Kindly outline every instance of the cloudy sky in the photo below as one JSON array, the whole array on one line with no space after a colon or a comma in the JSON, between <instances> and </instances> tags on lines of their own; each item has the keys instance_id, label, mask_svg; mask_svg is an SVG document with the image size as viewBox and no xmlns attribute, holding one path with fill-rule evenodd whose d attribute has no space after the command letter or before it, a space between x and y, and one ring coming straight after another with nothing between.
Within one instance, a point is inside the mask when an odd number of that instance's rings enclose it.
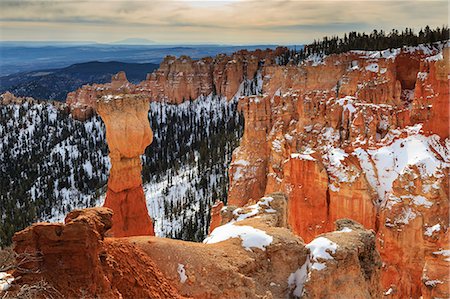
<instances>
[{"instance_id":1,"label":"cloudy sky","mask_svg":"<svg viewBox=\"0 0 450 299\"><path fill-rule=\"evenodd\" d=\"M31 41L86 41L109 42L130 38L145 38L161 44L209 43L232 44L301 44L323 36L351 31L370 31L374 28L388 30L394 28L401 29L405 27L419 28L428 24L432 27L448 24L449 9L447 0L439 1L414 0L348 1L258 0L231 0L225 1L213 0L203 1L181 0L176 1L144 0L98 0L94 1L72 0L0 0L0 37L2 41L12 40Z\"/></svg>"}]
</instances>

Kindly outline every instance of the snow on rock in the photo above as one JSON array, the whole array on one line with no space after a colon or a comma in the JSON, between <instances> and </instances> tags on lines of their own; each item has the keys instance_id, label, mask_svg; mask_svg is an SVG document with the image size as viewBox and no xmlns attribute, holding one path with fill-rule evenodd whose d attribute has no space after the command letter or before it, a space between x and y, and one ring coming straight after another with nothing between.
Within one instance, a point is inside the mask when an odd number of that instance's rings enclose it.
<instances>
[{"instance_id":1,"label":"snow on rock","mask_svg":"<svg viewBox=\"0 0 450 299\"><path fill-rule=\"evenodd\" d=\"M233 180L236 181L240 180L243 176L242 171L245 167L249 166L251 164L247 161L242 159L239 160L232 163L232 164L238 167L235 167L235 172L233 176Z\"/></svg>"},{"instance_id":2,"label":"snow on rock","mask_svg":"<svg viewBox=\"0 0 450 299\"><path fill-rule=\"evenodd\" d=\"M310 155L308 154L293 153L292 155L291 153L291 158L293 159L308 160L312 161L316 161L317 160Z\"/></svg>"},{"instance_id":3,"label":"snow on rock","mask_svg":"<svg viewBox=\"0 0 450 299\"><path fill-rule=\"evenodd\" d=\"M293 293L292 293L295 297L299 297L302 295L303 291L304 284L306 281L308 277L308 261L306 261L301 268L298 269L288 277L288 285L289 289L293 289Z\"/></svg>"},{"instance_id":4,"label":"snow on rock","mask_svg":"<svg viewBox=\"0 0 450 299\"><path fill-rule=\"evenodd\" d=\"M233 211L233 215L237 217L235 221L237 222L254 216L263 211L267 213L271 213L276 212L275 210L270 208L270 202L274 199L271 197L262 197L256 204L246 207L242 208L238 208Z\"/></svg>"},{"instance_id":5,"label":"snow on rock","mask_svg":"<svg viewBox=\"0 0 450 299\"><path fill-rule=\"evenodd\" d=\"M367 179L371 185L377 192L381 201L385 202L392 193L392 187L394 182L398 177L411 171L411 166L416 166L418 169L422 178L425 179L432 177L438 178L443 176L444 168L449 167L448 159L449 161L448 149L442 148L436 140L437 136L425 136L418 133L420 126L408 127L407 133L411 135L404 138L400 138L387 145L374 149L364 150L359 148L354 151L354 155L358 157ZM416 196L413 200L414 204L429 207L432 203L425 198ZM444 160L440 160L434 153L436 150ZM390 133L395 135L395 132Z\"/></svg>"},{"instance_id":6,"label":"snow on rock","mask_svg":"<svg viewBox=\"0 0 450 299\"><path fill-rule=\"evenodd\" d=\"M178 264L177 271L179 275L180 279L181 284L182 283L185 283L188 278L186 274L186 271L183 264Z\"/></svg>"},{"instance_id":7,"label":"snow on rock","mask_svg":"<svg viewBox=\"0 0 450 299\"><path fill-rule=\"evenodd\" d=\"M434 279L436 280L425 280L424 278L424 284L429 287L434 287L438 284L443 284L444 282L440 280Z\"/></svg>"},{"instance_id":8,"label":"snow on rock","mask_svg":"<svg viewBox=\"0 0 450 299\"><path fill-rule=\"evenodd\" d=\"M281 141L277 139L276 139L272 141L272 148L273 148L275 152L281 152L282 150L282 141Z\"/></svg>"},{"instance_id":9,"label":"snow on rock","mask_svg":"<svg viewBox=\"0 0 450 299\"><path fill-rule=\"evenodd\" d=\"M292 295L297 298L301 297L303 293L304 284L308 281L312 270L320 271L326 268L326 263L318 261L321 260L330 260L334 258L330 254L330 253L334 254L339 246L327 238L323 237L318 237L305 246L310 250L310 252L304 264L294 272L289 275L288 282L288 286L290 290L293 290ZM351 231L351 229L345 227L341 232L346 231Z\"/></svg>"},{"instance_id":10,"label":"snow on rock","mask_svg":"<svg viewBox=\"0 0 450 299\"><path fill-rule=\"evenodd\" d=\"M12 275L5 272L0 272L0 291L4 291L8 290L11 286L12 282L14 281L14 277Z\"/></svg>"},{"instance_id":11,"label":"snow on rock","mask_svg":"<svg viewBox=\"0 0 450 299\"><path fill-rule=\"evenodd\" d=\"M439 224L435 224L437 225L434 225L430 227L426 228L425 233L424 231L424 235L428 236L432 236L434 232L437 232L441 230L441 225Z\"/></svg>"},{"instance_id":12,"label":"snow on rock","mask_svg":"<svg viewBox=\"0 0 450 299\"><path fill-rule=\"evenodd\" d=\"M373 63L371 64L370 64L365 68L366 70L371 72L378 73L379 69L379 65L377 63Z\"/></svg>"},{"instance_id":13,"label":"snow on rock","mask_svg":"<svg viewBox=\"0 0 450 299\"><path fill-rule=\"evenodd\" d=\"M335 253L337 248L337 244L328 239L324 237L318 237L305 246L310 250L311 254L310 256L312 261L318 261L318 259L322 259L326 260L333 259L333 258L330 254L330 253L334 254Z\"/></svg>"},{"instance_id":14,"label":"snow on rock","mask_svg":"<svg viewBox=\"0 0 450 299\"><path fill-rule=\"evenodd\" d=\"M340 106L343 106L345 112L347 110L351 112L349 113L353 113L356 112L356 109L354 105L353 105L356 99L356 98L351 96L347 96L343 98L341 98L336 101Z\"/></svg>"},{"instance_id":15,"label":"snow on rock","mask_svg":"<svg viewBox=\"0 0 450 299\"><path fill-rule=\"evenodd\" d=\"M432 253L436 255L441 255L447 258L444 258L445 261L450 262L450 250L445 250L444 249L440 250Z\"/></svg>"},{"instance_id":16,"label":"snow on rock","mask_svg":"<svg viewBox=\"0 0 450 299\"><path fill-rule=\"evenodd\" d=\"M423 196L417 195L412 197L412 201L415 205L419 206L423 206L427 208L429 208L434 204L428 200L428 199Z\"/></svg>"},{"instance_id":17,"label":"snow on rock","mask_svg":"<svg viewBox=\"0 0 450 299\"><path fill-rule=\"evenodd\" d=\"M263 250L272 243L273 237L269 235L265 232L261 230L254 228L250 226L245 226L235 225L232 223L228 223L214 229L210 236L205 239L203 243L207 244L211 244L221 242L227 240L231 238L240 238L242 241L242 246L247 250L251 251L251 248L258 248Z\"/></svg>"}]
</instances>

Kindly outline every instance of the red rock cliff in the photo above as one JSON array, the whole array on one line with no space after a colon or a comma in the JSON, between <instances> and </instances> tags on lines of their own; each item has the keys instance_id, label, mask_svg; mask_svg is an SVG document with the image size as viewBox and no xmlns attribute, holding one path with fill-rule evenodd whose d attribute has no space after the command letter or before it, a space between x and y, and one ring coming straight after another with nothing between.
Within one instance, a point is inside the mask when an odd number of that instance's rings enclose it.
<instances>
[{"instance_id":1,"label":"red rock cliff","mask_svg":"<svg viewBox=\"0 0 450 299\"><path fill-rule=\"evenodd\" d=\"M230 55L221 54L213 58L209 57L194 61L190 57L182 56L178 58L171 56L165 58L158 69L147 76L147 79L136 85L129 83L123 71L113 77L111 83L87 85L67 95L66 103L70 106L73 117L82 120L90 117L96 109L96 100L98 96L121 90L127 93L146 95L151 101L163 101L171 103L180 103L186 100L195 99L202 95L206 96L212 93L223 96L230 100L237 93L242 82L246 79L253 80L261 64L271 65L276 57L288 49L280 47L275 50L271 49L250 51L242 50Z\"/></svg>"},{"instance_id":2,"label":"red rock cliff","mask_svg":"<svg viewBox=\"0 0 450 299\"><path fill-rule=\"evenodd\" d=\"M240 104L243 108L246 128L240 147L235 151L230 169L230 189L228 203L240 206L269 192L282 191L288 195L288 221L292 230L308 242L321 233L332 231L335 219L351 218L377 231L377 243L384 263L382 279L384 290L394 298L429 296L448 297L449 274L437 278L442 272L448 237L449 216L448 212L449 130L449 65L449 48L441 45L436 47L419 47L370 52L356 51L327 57L317 61L305 61L302 65L281 67L273 65L263 67L263 96L242 99ZM258 133L262 126L264 133Z\"/></svg>"}]
</instances>

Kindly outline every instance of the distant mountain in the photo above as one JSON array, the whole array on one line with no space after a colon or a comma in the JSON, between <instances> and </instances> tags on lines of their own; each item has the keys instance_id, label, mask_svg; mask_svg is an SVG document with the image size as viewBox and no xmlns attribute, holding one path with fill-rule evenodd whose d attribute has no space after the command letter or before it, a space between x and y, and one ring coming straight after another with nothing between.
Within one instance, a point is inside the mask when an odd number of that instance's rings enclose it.
<instances>
[{"instance_id":1,"label":"distant mountain","mask_svg":"<svg viewBox=\"0 0 450 299\"><path fill-rule=\"evenodd\" d=\"M239 46L214 45L160 45L156 44L136 45L112 44L96 44L70 45L58 43L42 46L31 45L27 43L20 44L19 41L15 44L0 42L0 76L5 76L21 72L29 72L37 70L47 69L64 68L76 63L83 63L89 61L100 61L104 62L113 61L118 61L130 63L153 63L158 64L168 55L178 56L185 55L189 56L194 59L197 59L208 56L214 56L220 53L230 54L242 49L246 49L250 51L255 49L276 48L276 45Z\"/></svg>"},{"instance_id":2,"label":"distant mountain","mask_svg":"<svg viewBox=\"0 0 450 299\"><path fill-rule=\"evenodd\" d=\"M155 41L150 40L142 38L128 38L126 39L114 42L111 43L113 44L132 45L142 45L155 44Z\"/></svg>"},{"instance_id":3,"label":"distant mountain","mask_svg":"<svg viewBox=\"0 0 450 299\"><path fill-rule=\"evenodd\" d=\"M30 96L39 99L47 99L64 101L68 92L72 91L86 84L99 83L105 83L110 81L112 75L120 71L125 71L130 82L137 83L145 79L147 74L158 68L158 64L148 63L127 63L114 61L108 62L103 62L93 61L84 63L74 64L68 67L59 69L49 69L18 73L6 76L0 77L0 93L7 91L11 92L17 96Z\"/></svg>"}]
</instances>

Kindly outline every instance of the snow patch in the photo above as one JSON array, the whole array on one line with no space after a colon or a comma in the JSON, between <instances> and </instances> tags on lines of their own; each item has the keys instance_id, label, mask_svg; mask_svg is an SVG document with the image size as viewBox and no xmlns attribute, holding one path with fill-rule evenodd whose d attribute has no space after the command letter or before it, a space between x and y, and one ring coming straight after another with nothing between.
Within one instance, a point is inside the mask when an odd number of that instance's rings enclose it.
<instances>
[{"instance_id":1,"label":"snow patch","mask_svg":"<svg viewBox=\"0 0 450 299\"><path fill-rule=\"evenodd\" d=\"M437 232L441 230L441 226L440 224L436 224L436 225L426 228L425 233L424 231L424 235L428 236L432 236L434 232Z\"/></svg>"},{"instance_id":2,"label":"snow patch","mask_svg":"<svg viewBox=\"0 0 450 299\"><path fill-rule=\"evenodd\" d=\"M293 153L292 155L291 153L291 159L297 159L304 160L315 161L317 160L310 155L308 154Z\"/></svg>"},{"instance_id":3,"label":"snow patch","mask_svg":"<svg viewBox=\"0 0 450 299\"><path fill-rule=\"evenodd\" d=\"M366 70L371 72L378 73L379 71L379 65L376 63L372 63L365 67Z\"/></svg>"},{"instance_id":4,"label":"snow patch","mask_svg":"<svg viewBox=\"0 0 450 299\"><path fill-rule=\"evenodd\" d=\"M293 290L293 294L295 297L299 297L302 295L303 291L304 284L306 281L308 277L308 261L306 261L303 265L302 267L298 268L295 272L290 274L288 278L288 285L289 289Z\"/></svg>"},{"instance_id":5,"label":"snow patch","mask_svg":"<svg viewBox=\"0 0 450 299\"><path fill-rule=\"evenodd\" d=\"M330 254L330 253L334 254L335 253L337 248L337 244L328 239L324 237L318 237L312 241L308 244L305 246L310 250L311 254L311 259L316 262L320 259L327 260L333 259L333 258Z\"/></svg>"},{"instance_id":6,"label":"snow patch","mask_svg":"<svg viewBox=\"0 0 450 299\"><path fill-rule=\"evenodd\" d=\"M178 264L177 271L179 275L180 279L181 284L182 283L185 283L188 278L186 274L186 271L183 264Z\"/></svg>"},{"instance_id":7,"label":"snow patch","mask_svg":"<svg viewBox=\"0 0 450 299\"><path fill-rule=\"evenodd\" d=\"M210 236L205 239L203 243L207 244L211 244L221 242L227 240L231 238L240 238L242 241L242 245L246 250L251 251L251 248L258 248L263 250L272 243L273 237L269 235L265 232L261 230L254 228L250 226L245 226L235 225L232 223L228 223L214 229Z\"/></svg>"},{"instance_id":8,"label":"snow patch","mask_svg":"<svg viewBox=\"0 0 450 299\"><path fill-rule=\"evenodd\" d=\"M263 210L268 213L273 213L277 211L275 210L270 208L270 202L274 199L271 197L262 197L256 204L248 206L249 207L238 208L233 211L233 215L237 217L235 221L238 222L254 216L258 214L259 212ZM249 212L244 212L247 211Z\"/></svg>"}]
</instances>

